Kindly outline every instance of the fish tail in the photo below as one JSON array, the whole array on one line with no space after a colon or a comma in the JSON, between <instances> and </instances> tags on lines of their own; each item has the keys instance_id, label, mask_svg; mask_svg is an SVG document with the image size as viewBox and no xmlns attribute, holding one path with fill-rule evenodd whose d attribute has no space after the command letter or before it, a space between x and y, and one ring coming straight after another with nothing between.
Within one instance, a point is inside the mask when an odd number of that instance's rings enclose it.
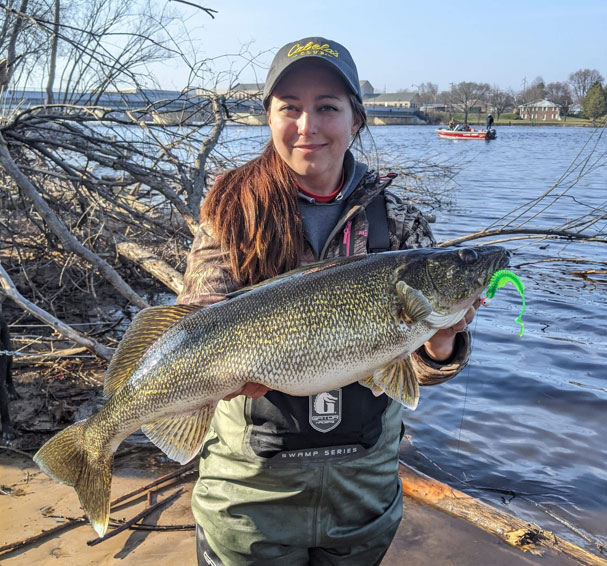
<instances>
[{"instance_id":1,"label":"fish tail","mask_svg":"<svg viewBox=\"0 0 607 566\"><path fill-rule=\"evenodd\" d=\"M85 441L84 434L87 424L87 420L76 423L68 427L56 435L44 444L35 455L33 459L43 472L58 482L74 487L78 495L82 507L91 524L100 537L104 535L108 527L110 508L110 495L113 457L113 453L109 447L107 451L93 452Z\"/></svg>"}]
</instances>

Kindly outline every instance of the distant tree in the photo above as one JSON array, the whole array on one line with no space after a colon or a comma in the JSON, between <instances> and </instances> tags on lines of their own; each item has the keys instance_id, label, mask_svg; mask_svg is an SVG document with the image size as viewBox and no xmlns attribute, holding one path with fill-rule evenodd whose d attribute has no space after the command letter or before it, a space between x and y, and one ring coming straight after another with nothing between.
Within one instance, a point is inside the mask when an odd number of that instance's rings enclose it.
<instances>
[{"instance_id":1,"label":"distant tree","mask_svg":"<svg viewBox=\"0 0 607 566\"><path fill-rule=\"evenodd\" d=\"M36 23L35 17L44 17L48 15L48 7L39 2L32 2L34 7L30 6L30 0L11 0L3 3L0 9L0 52L3 58L0 62L0 91L7 89L13 80L13 76L27 75L33 69L39 66L47 50L48 39Z\"/></svg>"},{"instance_id":2,"label":"distant tree","mask_svg":"<svg viewBox=\"0 0 607 566\"><path fill-rule=\"evenodd\" d=\"M438 91L438 85L434 83L430 82L425 82L418 85L418 94L420 101L422 105L436 103Z\"/></svg>"},{"instance_id":3,"label":"distant tree","mask_svg":"<svg viewBox=\"0 0 607 566\"><path fill-rule=\"evenodd\" d=\"M488 101L491 111L495 114L497 119L499 120L501 114L505 112L506 109L514 104L514 96L511 92L505 91L494 85L490 91L488 97Z\"/></svg>"},{"instance_id":4,"label":"distant tree","mask_svg":"<svg viewBox=\"0 0 607 566\"><path fill-rule=\"evenodd\" d=\"M529 87L525 88L519 95L520 103L523 104L544 99L547 96L545 83L542 77L538 75L532 82Z\"/></svg>"},{"instance_id":5,"label":"distant tree","mask_svg":"<svg viewBox=\"0 0 607 566\"><path fill-rule=\"evenodd\" d=\"M583 102L583 112L586 118L590 119L595 123L596 119L607 113L607 102L606 93L600 82L597 81L591 86L586 95Z\"/></svg>"},{"instance_id":6,"label":"distant tree","mask_svg":"<svg viewBox=\"0 0 607 566\"><path fill-rule=\"evenodd\" d=\"M441 104L448 105L452 104L452 100L451 93L450 91L441 91L437 94L436 98L436 102Z\"/></svg>"},{"instance_id":7,"label":"distant tree","mask_svg":"<svg viewBox=\"0 0 607 566\"><path fill-rule=\"evenodd\" d=\"M597 69L581 69L569 75L569 81L572 87L577 102L581 103L585 97L590 88L597 82L603 84L604 78Z\"/></svg>"},{"instance_id":8,"label":"distant tree","mask_svg":"<svg viewBox=\"0 0 607 566\"><path fill-rule=\"evenodd\" d=\"M570 108L573 102L569 84L565 82L553 82L546 85L546 98L559 105L563 116L567 116Z\"/></svg>"},{"instance_id":9,"label":"distant tree","mask_svg":"<svg viewBox=\"0 0 607 566\"><path fill-rule=\"evenodd\" d=\"M490 85L486 83L466 82L461 82L456 85L454 85L450 93L451 102L460 106L464 112L464 121L467 122L469 113L471 108L486 101L488 92L490 91Z\"/></svg>"}]
</instances>

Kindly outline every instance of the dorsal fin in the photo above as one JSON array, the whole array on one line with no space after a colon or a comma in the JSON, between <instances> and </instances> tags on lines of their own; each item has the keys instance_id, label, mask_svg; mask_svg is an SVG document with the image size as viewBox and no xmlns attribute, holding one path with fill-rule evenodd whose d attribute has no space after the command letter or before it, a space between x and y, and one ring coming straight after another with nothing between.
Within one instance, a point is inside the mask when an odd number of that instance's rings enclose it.
<instances>
[{"instance_id":1,"label":"dorsal fin","mask_svg":"<svg viewBox=\"0 0 607 566\"><path fill-rule=\"evenodd\" d=\"M256 289L279 281L295 275L304 275L326 270L346 264L357 262L370 257L367 253L345 257L336 257L304 265L274 277L265 280L257 284L245 287L227 294L226 297L230 299Z\"/></svg>"},{"instance_id":2,"label":"dorsal fin","mask_svg":"<svg viewBox=\"0 0 607 566\"><path fill-rule=\"evenodd\" d=\"M138 313L125 333L109 365L105 376L104 387L104 396L110 396L114 393L130 378L144 353L167 329L185 316L202 307L190 305L172 305L170 306L157 306L147 308Z\"/></svg>"}]
</instances>

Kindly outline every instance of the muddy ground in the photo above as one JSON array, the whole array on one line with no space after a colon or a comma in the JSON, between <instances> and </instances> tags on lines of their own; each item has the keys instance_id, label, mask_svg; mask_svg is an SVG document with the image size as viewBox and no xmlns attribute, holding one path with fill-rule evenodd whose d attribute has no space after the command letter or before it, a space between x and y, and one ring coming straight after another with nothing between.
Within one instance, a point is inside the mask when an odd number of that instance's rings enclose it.
<instances>
[{"instance_id":1,"label":"muddy ground","mask_svg":"<svg viewBox=\"0 0 607 566\"><path fill-rule=\"evenodd\" d=\"M104 361L71 359L30 367L19 364L15 371L15 381L21 399L11 403L11 411L20 438L0 450L0 561L7 566L99 566L119 564L126 566L196 566L195 538L189 502L196 475L194 468L152 490L135 496L112 509L112 525L116 527L148 508L170 497L176 496L167 506L156 510L141 520L136 530L127 530L94 546L87 544L96 539L96 534L87 522L80 522L82 515L78 500L72 488L55 483L39 470L31 458L37 448L52 435L75 420L86 417L102 404L100 388L105 368ZM552 554L533 556L512 548L471 524L417 504L404 497L404 519L383 566L466 566L488 564L503 566L542 564L546 566L571 566L575 563ZM167 474L184 470L139 436L135 436L121 446L116 456L112 489L113 499L133 491ZM13 549L5 548L65 524L69 525L61 531Z\"/></svg>"}]
</instances>

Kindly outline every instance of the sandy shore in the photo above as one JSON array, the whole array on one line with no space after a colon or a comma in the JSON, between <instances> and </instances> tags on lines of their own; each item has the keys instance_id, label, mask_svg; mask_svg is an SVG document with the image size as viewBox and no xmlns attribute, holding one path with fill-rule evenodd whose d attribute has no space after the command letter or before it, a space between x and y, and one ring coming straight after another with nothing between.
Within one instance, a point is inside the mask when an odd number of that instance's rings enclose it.
<instances>
[{"instance_id":1,"label":"sandy shore","mask_svg":"<svg viewBox=\"0 0 607 566\"><path fill-rule=\"evenodd\" d=\"M508 566L541 564L545 566L574 566L574 562L549 554L542 557L530 555L510 547L471 524L417 504L405 497L403 501L405 517L395 540L381 566L468 566L475 565ZM196 566L194 530L164 532L136 530L127 530L95 546L88 546L86 542L97 538L89 524L80 524L20 549L0 555L0 561L7 566L45 566L53 564L64 566L102 566L119 564L125 566L156 566L161 565ZM56 483L40 472L31 459L0 449L0 547L24 539L61 524L66 518L81 517L81 511L74 489ZM116 498L178 468L152 448L128 453L117 459L112 487L112 497ZM178 485L159 491L152 496L149 503L153 504L183 488L182 494L167 507L153 513L144 522L155 525L180 525L193 523L189 503L195 474L190 474ZM129 520L143 510L149 502L143 495L112 512L112 518Z\"/></svg>"}]
</instances>

